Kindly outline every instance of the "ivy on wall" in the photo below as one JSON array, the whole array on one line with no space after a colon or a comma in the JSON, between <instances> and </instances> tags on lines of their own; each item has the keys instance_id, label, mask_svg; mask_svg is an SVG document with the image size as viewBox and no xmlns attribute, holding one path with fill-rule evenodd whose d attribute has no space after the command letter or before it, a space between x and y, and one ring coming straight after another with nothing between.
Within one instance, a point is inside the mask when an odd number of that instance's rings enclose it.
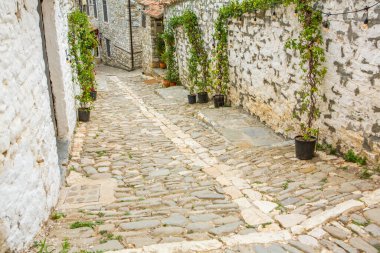
<instances>
[{"instance_id":1,"label":"ivy on wall","mask_svg":"<svg viewBox=\"0 0 380 253\"><path fill-rule=\"evenodd\" d=\"M174 45L175 41L174 36L176 27L182 26L190 43L190 56L188 62L188 68L190 83L189 87L191 95L194 93L196 87L198 92L206 92L209 85L209 63L207 53L204 48L204 44L201 31L198 24L197 16L191 10L187 10L180 16L176 16L171 18L168 23L163 36L165 38L168 66L168 76L171 77L171 73L179 70L172 70L170 65L175 63L175 47Z\"/></svg>"},{"instance_id":2,"label":"ivy on wall","mask_svg":"<svg viewBox=\"0 0 380 253\"><path fill-rule=\"evenodd\" d=\"M317 100L318 88L322 81L326 73L326 68L322 65L325 60L325 53L322 47L323 41L321 30L322 17L321 12L313 8L314 0L244 0L241 2L233 1L220 9L218 17L214 24L215 30L213 37L216 43L213 53L213 85L221 90L225 92L229 82L228 41L228 19L241 17L245 13L255 13L260 10L267 10L282 4L286 6L292 4L296 5L296 10L298 14L298 19L303 28L297 40L293 39L287 42L286 47L294 49L300 52L301 58L300 66L304 74L304 88L296 94L301 102L297 106L295 116L301 120L300 124L302 135L305 140L309 140L312 136L316 136L319 132L313 126L320 113L317 107Z\"/></svg>"},{"instance_id":3,"label":"ivy on wall","mask_svg":"<svg viewBox=\"0 0 380 253\"><path fill-rule=\"evenodd\" d=\"M95 66L93 52L92 50L97 46L97 42L95 34L92 32L91 25L86 14L79 11L78 9L69 14L68 19L69 31L68 35L69 47L69 51L74 80L80 85L81 93L76 98L79 102L81 108L86 108L90 109L90 105L92 101L90 91L96 87L94 70Z\"/></svg>"}]
</instances>

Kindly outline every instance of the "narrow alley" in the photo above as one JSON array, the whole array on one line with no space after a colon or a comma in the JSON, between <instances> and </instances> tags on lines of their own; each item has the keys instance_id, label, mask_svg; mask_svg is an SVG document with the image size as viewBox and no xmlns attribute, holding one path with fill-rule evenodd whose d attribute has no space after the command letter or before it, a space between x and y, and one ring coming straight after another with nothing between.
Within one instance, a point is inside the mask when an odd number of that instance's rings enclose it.
<instances>
[{"instance_id":1,"label":"narrow alley","mask_svg":"<svg viewBox=\"0 0 380 253\"><path fill-rule=\"evenodd\" d=\"M98 97L89 123L78 123L74 139L65 187L61 189L59 204L41 233L37 237L37 245L45 240L54 252L206 252L324 252L378 252L374 245L379 245L380 231L380 181L375 176L367 180L354 164L346 162L341 158L320 152L312 161L302 161L295 158L293 143L283 139L237 108L228 107L215 109L209 104L188 105L185 96L181 99L180 87L169 88L162 92L161 85L144 82L147 78L138 71L129 72L100 65L97 69ZM247 121L253 121L248 125L258 127L247 129ZM260 135L266 135L265 141L260 140ZM38 246L29 251L37 252ZM223 110L230 110L227 116Z\"/></svg>"}]
</instances>

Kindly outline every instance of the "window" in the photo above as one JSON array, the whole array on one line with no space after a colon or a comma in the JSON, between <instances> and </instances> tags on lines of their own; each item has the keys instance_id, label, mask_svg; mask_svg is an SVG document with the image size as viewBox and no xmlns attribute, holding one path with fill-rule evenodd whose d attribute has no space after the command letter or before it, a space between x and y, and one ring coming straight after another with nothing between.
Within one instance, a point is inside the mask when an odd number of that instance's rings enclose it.
<instances>
[{"instance_id":1,"label":"window","mask_svg":"<svg viewBox=\"0 0 380 253\"><path fill-rule=\"evenodd\" d=\"M145 28L146 26L146 16L144 12L142 12L141 15L142 21L141 19L142 27Z\"/></svg>"},{"instance_id":2,"label":"window","mask_svg":"<svg viewBox=\"0 0 380 253\"><path fill-rule=\"evenodd\" d=\"M107 4L107 0L102 0L103 2L103 18L104 22L108 22L108 15Z\"/></svg>"},{"instance_id":3,"label":"window","mask_svg":"<svg viewBox=\"0 0 380 253\"><path fill-rule=\"evenodd\" d=\"M111 44L109 39L105 38L106 48L107 56L110 57L111 57Z\"/></svg>"},{"instance_id":4,"label":"window","mask_svg":"<svg viewBox=\"0 0 380 253\"><path fill-rule=\"evenodd\" d=\"M98 18L97 1L98 0L93 0L93 4L94 16L96 18Z\"/></svg>"}]
</instances>

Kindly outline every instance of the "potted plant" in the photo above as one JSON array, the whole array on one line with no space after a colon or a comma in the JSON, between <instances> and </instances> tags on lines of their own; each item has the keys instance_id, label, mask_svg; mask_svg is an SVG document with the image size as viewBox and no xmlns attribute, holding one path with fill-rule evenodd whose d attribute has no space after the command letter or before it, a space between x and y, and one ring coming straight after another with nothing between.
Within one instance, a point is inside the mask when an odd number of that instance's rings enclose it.
<instances>
[{"instance_id":1,"label":"potted plant","mask_svg":"<svg viewBox=\"0 0 380 253\"><path fill-rule=\"evenodd\" d=\"M190 94L188 96L188 100L189 104L195 104L196 102L196 95L194 89L195 88L194 85L190 85L189 88L189 92Z\"/></svg>"},{"instance_id":2,"label":"potted plant","mask_svg":"<svg viewBox=\"0 0 380 253\"><path fill-rule=\"evenodd\" d=\"M165 51L165 42L162 36L162 34L160 34L157 36L156 43L156 54L160 60L159 65L160 68L162 69L166 69L167 65L166 64L167 53Z\"/></svg>"},{"instance_id":3,"label":"potted plant","mask_svg":"<svg viewBox=\"0 0 380 253\"><path fill-rule=\"evenodd\" d=\"M298 39L289 40L286 45L287 48L291 48L299 51L301 59L300 65L303 72L304 85L302 89L296 93L298 103L294 111L294 117L300 121L300 127L301 133L295 137L295 151L297 159L305 160L309 160L313 158L319 133L318 129L314 126L316 121L320 116L320 112L317 106L317 101L319 89L327 70L323 65L325 58L325 52L323 48L323 39L321 30L322 16L321 11L315 11L311 5L307 4L297 5L298 18L304 28Z\"/></svg>"},{"instance_id":4,"label":"potted plant","mask_svg":"<svg viewBox=\"0 0 380 253\"><path fill-rule=\"evenodd\" d=\"M225 100L227 89L227 87L226 82L222 82L221 79L222 78L217 78L216 76L220 76L217 72L215 77L214 79L213 77L213 86L215 94L213 97L214 103L214 107L216 108L223 107L225 104ZM215 71L214 69L214 73L215 75Z\"/></svg>"},{"instance_id":5,"label":"potted plant","mask_svg":"<svg viewBox=\"0 0 380 253\"><path fill-rule=\"evenodd\" d=\"M88 122L90 119L90 113L92 108L93 97L92 99L90 91L92 90L84 88L86 89L82 89L82 93L80 95L76 96L76 98L79 102L78 115L78 120L82 122Z\"/></svg>"},{"instance_id":6,"label":"potted plant","mask_svg":"<svg viewBox=\"0 0 380 253\"><path fill-rule=\"evenodd\" d=\"M163 79L162 82L163 87L167 88L170 87L170 81L166 79Z\"/></svg>"},{"instance_id":7,"label":"potted plant","mask_svg":"<svg viewBox=\"0 0 380 253\"><path fill-rule=\"evenodd\" d=\"M92 104L96 97L95 67L94 58L92 51L97 45L96 37L92 30L90 23L86 14L76 10L68 16L69 31L68 35L69 39L69 45L71 61L71 66L73 74L74 80L80 87L80 94L75 97L79 101L78 116L79 121L87 122L90 118L90 112L92 108Z\"/></svg>"}]
</instances>

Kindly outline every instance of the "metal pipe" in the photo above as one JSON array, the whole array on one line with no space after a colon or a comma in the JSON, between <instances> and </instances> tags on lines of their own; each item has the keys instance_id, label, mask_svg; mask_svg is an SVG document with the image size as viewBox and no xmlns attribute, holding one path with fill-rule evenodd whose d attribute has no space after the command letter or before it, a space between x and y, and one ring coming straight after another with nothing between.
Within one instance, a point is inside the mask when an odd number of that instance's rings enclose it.
<instances>
[{"instance_id":1,"label":"metal pipe","mask_svg":"<svg viewBox=\"0 0 380 253\"><path fill-rule=\"evenodd\" d=\"M130 48L131 54L131 66L132 66L131 70L134 70L134 53L133 42L132 27L132 23L131 6L131 0L128 0L129 19L129 24L130 40L130 46L131 50Z\"/></svg>"}]
</instances>

